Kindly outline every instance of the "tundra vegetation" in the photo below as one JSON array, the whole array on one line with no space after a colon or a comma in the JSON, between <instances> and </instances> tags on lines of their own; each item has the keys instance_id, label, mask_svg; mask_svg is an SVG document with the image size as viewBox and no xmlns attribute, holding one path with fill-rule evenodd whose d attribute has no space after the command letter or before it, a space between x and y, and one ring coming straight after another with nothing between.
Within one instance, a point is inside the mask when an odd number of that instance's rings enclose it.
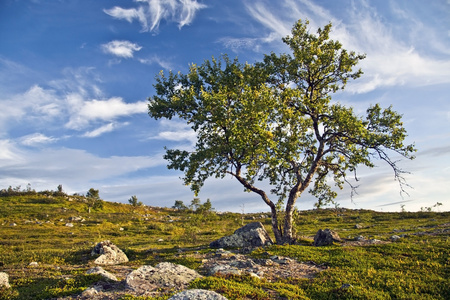
<instances>
[{"instance_id":1,"label":"tundra vegetation","mask_svg":"<svg viewBox=\"0 0 450 300\"><path fill-rule=\"evenodd\" d=\"M165 119L179 118L188 124L196 134L197 141L193 149L167 149L165 157L169 162L168 168L184 171L184 182L197 194L209 177L223 178L232 175L247 191L257 193L270 208L272 230L278 244L292 244L295 240L293 220L297 199L307 190L317 198L319 207L331 202L338 196L335 187L341 190L346 183L355 191L357 178L356 172L359 166L374 167L376 159L386 163L392 168L394 177L400 184L400 190L404 192L405 182L402 170L391 156L413 159L414 145L403 144L407 135L399 114L392 107L382 108L378 103L368 107L365 116L359 116L351 108L332 100L331 96L345 87L349 80L358 79L363 71L354 68L365 56L343 48L341 43L330 39L331 23L317 30L316 34L310 33L307 22L298 21L293 27L291 36L283 37L283 42L290 48L291 54L266 54L262 62L241 64L237 59L231 60L226 55L218 59L213 58L200 65L192 64L187 74L161 72L156 78L155 90L156 94L149 99L149 115L156 119Z\"/></svg>"},{"instance_id":2,"label":"tundra vegetation","mask_svg":"<svg viewBox=\"0 0 450 300\"><path fill-rule=\"evenodd\" d=\"M160 208L102 201L103 206L88 213L86 206L88 198L80 195L68 196L62 190L37 192L30 189L11 188L0 191L0 271L9 274L10 288L0 288L0 299L54 299L78 294L101 279L96 275L87 275L86 271L93 267L93 258L89 255L95 244L104 240L110 240L126 253L130 261L121 267L135 269L143 265L153 265L165 261L176 263L200 271L202 257L198 255L216 251L208 248L210 242L233 232L241 226L241 213L218 213L211 210L205 214L189 209ZM329 267L310 279L292 277L272 281L246 276L206 276L192 282L190 288L201 288L215 291L231 299L450 299L449 270L449 212L435 212L431 205L432 209L415 212L407 212L404 206L401 212L393 213L334 208L299 211L299 217L295 224L295 229L302 234L295 245L277 245L255 249L247 255L256 258L265 258L276 255L289 257L300 261L325 265ZM312 247L312 238L318 229L329 228L339 233L345 243L322 247ZM272 226L269 214L259 213L243 215L244 223L254 222L255 217L267 227ZM377 239L387 243L359 246L351 243L360 234L369 239ZM168 299L172 294L168 293L155 298L124 295L122 300ZM64 226L72 217L81 217L82 221L73 221L74 227ZM390 242L391 235L404 235L397 242ZM104 268L114 273L113 267ZM33 267L30 262L38 262ZM193 201L199 205L202 201Z\"/></svg>"}]
</instances>

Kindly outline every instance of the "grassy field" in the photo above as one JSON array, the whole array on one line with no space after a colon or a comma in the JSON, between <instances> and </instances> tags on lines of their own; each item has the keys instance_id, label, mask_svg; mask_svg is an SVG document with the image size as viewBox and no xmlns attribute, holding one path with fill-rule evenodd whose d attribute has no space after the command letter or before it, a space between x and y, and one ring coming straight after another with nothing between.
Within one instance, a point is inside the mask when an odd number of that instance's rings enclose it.
<instances>
[{"instance_id":1,"label":"grassy field","mask_svg":"<svg viewBox=\"0 0 450 300\"><path fill-rule=\"evenodd\" d=\"M27 193L11 193L0 197L0 271L9 273L11 289L0 289L0 299L51 299L79 293L100 279L96 276L84 274L93 265L90 253L94 245L103 240L110 240L126 253L130 260L125 266L133 268L146 264L154 265L162 261L175 262L197 270L202 262L189 254L199 250L208 252L208 243L231 233L245 223L261 221L270 233L270 220L267 214L244 215L233 213L218 214L214 213L200 214L194 212L105 202L102 209L88 211L84 198L31 192ZM272 255L287 256L301 261L327 265L328 269L320 273L313 279L290 278L272 282L247 276L205 277L192 282L191 287L215 290L230 299L450 299L449 273L449 254L450 212L417 212L385 213L361 210L327 210L301 211L296 224L300 245L271 246L265 249L256 249L250 255L257 258ZM369 239L389 241L392 235L405 235L396 242L363 246L347 244L324 247L311 247L312 238L319 228L336 230L343 239L350 241L361 235ZM126 296L121 299L152 299L139 297ZM184 255L176 254L179 247L184 249ZM30 262L37 262L38 266L30 266ZM356 229L355 224L360 224L362 228ZM82 219L77 221L73 220L74 216ZM169 294L159 298L167 299ZM72 222L73 227L65 226Z\"/></svg>"}]
</instances>

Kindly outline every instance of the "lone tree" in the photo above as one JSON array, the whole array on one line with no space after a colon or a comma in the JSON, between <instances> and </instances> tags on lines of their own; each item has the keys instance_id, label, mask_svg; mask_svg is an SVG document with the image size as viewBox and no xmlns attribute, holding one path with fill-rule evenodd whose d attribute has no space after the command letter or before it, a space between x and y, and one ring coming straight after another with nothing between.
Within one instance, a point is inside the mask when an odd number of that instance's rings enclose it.
<instances>
[{"instance_id":1,"label":"lone tree","mask_svg":"<svg viewBox=\"0 0 450 300\"><path fill-rule=\"evenodd\" d=\"M136 195L132 195L130 199L128 199L129 204L133 206L134 207L141 206L144 204L140 201L138 201L138 199Z\"/></svg>"},{"instance_id":2,"label":"lone tree","mask_svg":"<svg viewBox=\"0 0 450 300\"><path fill-rule=\"evenodd\" d=\"M88 192L86 194L86 200L88 209L88 213L91 213L91 209L97 210L98 209L102 209L103 207L103 201L100 197L99 194L99 190L95 190L94 188L90 188Z\"/></svg>"},{"instance_id":3,"label":"lone tree","mask_svg":"<svg viewBox=\"0 0 450 300\"><path fill-rule=\"evenodd\" d=\"M413 160L414 145L404 145L406 132L401 121L401 116L390 107L383 109L377 104L368 108L365 116L359 116L349 107L331 101L331 95L344 88L349 79L356 79L361 76L362 70L352 70L365 56L344 50L340 42L329 39L331 23L313 34L308 31L308 22L297 21L292 30L292 35L282 39L292 49L292 54L266 55L263 61L253 64L242 64L225 56L220 59L207 60L201 65L191 65L188 74L160 73L155 84L156 95L149 99L149 115L156 119L177 117L186 121L197 134L197 141L194 150L168 149L164 157L169 161L168 168L184 171L184 181L197 194L208 177L222 178L229 174L238 180L246 190L258 194L270 208L274 235L278 244L294 242L292 218L296 201L307 188L317 198L320 206L334 200L337 194L332 188L332 182L341 189L347 182L354 192L355 188L349 180L348 173L356 178L357 167L363 165L374 168L374 160L379 159L389 164L403 192L405 183L403 172L389 154L394 153ZM259 181L270 182L270 191L263 190ZM277 197L275 202L269 197Z\"/></svg>"}]
</instances>

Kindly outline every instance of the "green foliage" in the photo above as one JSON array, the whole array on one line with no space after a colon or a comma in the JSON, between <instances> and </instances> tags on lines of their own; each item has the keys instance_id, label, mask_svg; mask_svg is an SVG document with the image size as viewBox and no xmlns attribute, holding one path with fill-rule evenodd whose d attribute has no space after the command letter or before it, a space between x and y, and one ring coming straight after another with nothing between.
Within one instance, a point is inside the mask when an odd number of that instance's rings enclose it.
<instances>
[{"instance_id":1,"label":"green foliage","mask_svg":"<svg viewBox=\"0 0 450 300\"><path fill-rule=\"evenodd\" d=\"M175 205L171 207L178 210L185 210L189 208L184 204L182 200L176 200L174 204Z\"/></svg>"},{"instance_id":2,"label":"green foliage","mask_svg":"<svg viewBox=\"0 0 450 300\"><path fill-rule=\"evenodd\" d=\"M144 205L143 204L140 200L139 202L137 196L136 197L135 195L131 197L128 201L133 207L140 206Z\"/></svg>"},{"instance_id":3,"label":"green foliage","mask_svg":"<svg viewBox=\"0 0 450 300\"><path fill-rule=\"evenodd\" d=\"M90 188L88 192L86 194L86 201L89 214L91 211L91 209L97 210L102 209L104 204L102 199L100 198L99 194L99 190L95 190L94 188Z\"/></svg>"},{"instance_id":4,"label":"green foliage","mask_svg":"<svg viewBox=\"0 0 450 300\"><path fill-rule=\"evenodd\" d=\"M383 109L377 104L368 108L364 117L357 115L352 108L331 101L331 95L344 88L350 79L361 77L362 71L353 69L365 56L342 48L341 42L330 40L331 23L317 30L317 34L311 34L307 28L308 22L299 21L293 26L292 35L282 39L290 48L292 54L266 55L263 61L252 65L239 63L237 59L231 60L226 55L218 59L207 60L201 65L192 64L188 74L160 73L155 85L156 95L149 99L149 115L155 119L179 117L187 122L198 136L194 152L169 148L163 158L169 161L168 168L184 171L184 182L197 194L208 177L222 178L229 174L238 180L246 191L257 193L272 210L272 227L277 243L293 243L293 231L292 216L297 198L307 189L318 199L318 207L324 206L337 196L337 192L330 184L330 178L334 179L335 186L341 190L346 182L355 191L348 174L356 175L357 166L374 167L373 159L380 159L391 166L403 192L406 183L403 177L404 171L388 156L392 153L413 159L414 145L403 145L406 134L400 115L390 107ZM270 194L258 187L258 181L268 181L273 188ZM280 223L277 214L283 210L283 219ZM272 195L279 198L275 201L271 200Z\"/></svg>"}]
</instances>

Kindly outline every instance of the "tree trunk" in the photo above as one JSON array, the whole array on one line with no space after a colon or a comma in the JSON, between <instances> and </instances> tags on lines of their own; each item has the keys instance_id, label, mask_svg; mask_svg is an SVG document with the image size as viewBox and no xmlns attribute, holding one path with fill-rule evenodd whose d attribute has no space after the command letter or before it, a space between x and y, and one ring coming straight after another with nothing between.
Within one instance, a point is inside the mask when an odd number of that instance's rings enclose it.
<instances>
[{"instance_id":1,"label":"tree trunk","mask_svg":"<svg viewBox=\"0 0 450 300\"><path fill-rule=\"evenodd\" d=\"M275 242L278 244L283 244L283 238L282 233L278 225L277 211L276 210L275 206L270 206L271 208L271 217L272 229L275 236Z\"/></svg>"}]
</instances>

